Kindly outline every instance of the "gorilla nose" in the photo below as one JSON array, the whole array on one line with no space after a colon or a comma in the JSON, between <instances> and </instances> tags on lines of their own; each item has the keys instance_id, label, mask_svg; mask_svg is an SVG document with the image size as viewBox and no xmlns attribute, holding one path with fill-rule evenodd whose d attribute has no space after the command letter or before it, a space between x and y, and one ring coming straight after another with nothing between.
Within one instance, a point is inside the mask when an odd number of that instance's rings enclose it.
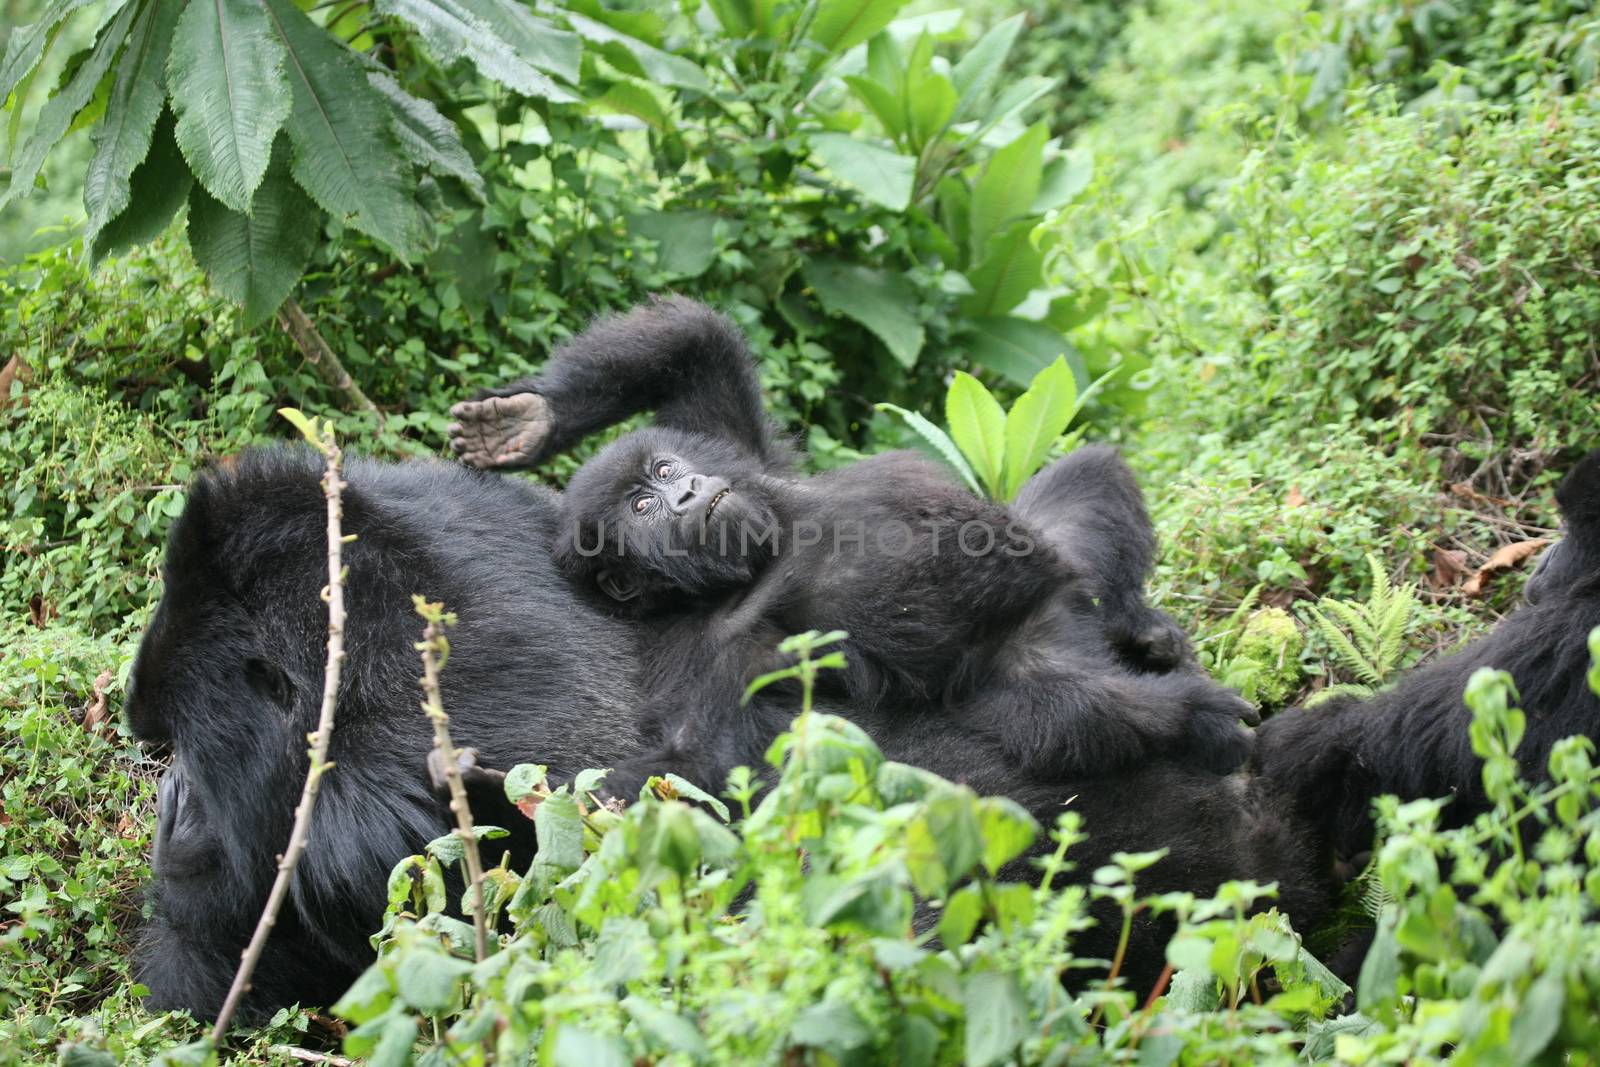
<instances>
[{"instance_id":1,"label":"gorilla nose","mask_svg":"<svg viewBox=\"0 0 1600 1067\"><path fill-rule=\"evenodd\" d=\"M679 482L674 495L674 510L681 514L687 510L701 494L704 482L700 475L692 475Z\"/></svg>"}]
</instances>

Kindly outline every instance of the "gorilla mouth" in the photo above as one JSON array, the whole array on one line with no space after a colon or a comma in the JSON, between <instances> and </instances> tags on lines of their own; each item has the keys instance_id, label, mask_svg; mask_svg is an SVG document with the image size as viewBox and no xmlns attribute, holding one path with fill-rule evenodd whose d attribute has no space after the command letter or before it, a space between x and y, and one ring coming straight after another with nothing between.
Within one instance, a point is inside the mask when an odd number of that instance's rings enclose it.
<instances>
[{"instance_id":1,"label":"gorilla mouth","mask_svg":"<svg viewBox=\"0 0 1600 1067\"><path fill-rule=\"evenodd\" d=\"M707 508L705 518L709 520L720 502L733 491L731 488L724 488L714 495L709 502Z\"/></svg>"}]
</instances>

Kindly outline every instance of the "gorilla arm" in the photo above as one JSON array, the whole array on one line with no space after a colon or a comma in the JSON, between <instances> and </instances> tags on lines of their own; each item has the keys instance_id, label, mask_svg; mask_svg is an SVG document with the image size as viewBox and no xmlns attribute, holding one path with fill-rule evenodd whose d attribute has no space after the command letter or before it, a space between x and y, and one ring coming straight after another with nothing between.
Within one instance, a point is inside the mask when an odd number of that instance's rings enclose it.
<instances>
[{"instance_id":1,"label":"gorilla arm","mask_svg":"<svg viewBox=\"0 0 1600 1067\"><path fill-rule=\"evenodd\" d=\"M518 468L532 466L592 433L641 411L654 410L657 425L734 440L767 465L787 466L791 456L765 411L755 366L743 336L731 322L702 304L677 296L658 299L620 315L602 317L581 334L557 348L540 376L490 390L451 408L458 421L449 427L452 450L467 464L478 467Z\"/></svg>"}]
</instances>

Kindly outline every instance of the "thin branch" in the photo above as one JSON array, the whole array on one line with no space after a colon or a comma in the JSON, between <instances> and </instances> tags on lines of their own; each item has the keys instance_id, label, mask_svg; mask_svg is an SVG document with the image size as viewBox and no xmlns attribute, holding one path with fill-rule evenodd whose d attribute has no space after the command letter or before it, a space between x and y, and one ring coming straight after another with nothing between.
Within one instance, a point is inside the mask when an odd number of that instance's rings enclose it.
<instances>
[{"instance_id":1,"label":"thin branch","mask_svg":"<svg viewBox=\"0 0 1600 1067\"><path fill-rule=\"evenodd\" d=\"M291 337L305 358L327 385L342 392L351 405L381 421L381 414L376 406L365 394L351 376L296 300L292 296L284 301L277 314L279 324Z\"/></svg>"},{"instance_id":2,"label":"thin branch","mask_svg":"<svg viewBox=\"0 0 1600 1067\"><path fill-rule=\"evenodd\" d=\"M442 603L427 603L420 597L414 597L417 610L427 622L422 641L415 645L421 654L424 672L421 682L424 693L423 710L433 724L435 747L439 755L451 797L450 808L456 819L456 834L462 841L465 868L473 895L473 916L476 960L481 961L487 956L487 920L483 886L484 878L481 859L458 755L448 729L448 716L444 710L438 676L449 653L449 645L444 630L455 621L455 615L444 612Z\"/></svg>"},{"instance_id":3,"label":"thin branch","mask_svg":"<svg viewBox=\"0 0 1600 1067\"><path fill-rule=\"evenodd\" d=\"M307 438L326 455L326 469L322 484L326 500L328 583L322 594L328 605L328 636L323 692L317 730L308 737L310 763L287 848L279 860L277 873L259 920L210 1035L212 1043L220 1043L244 995L251 989L251 979L288 891L297 864L306 846L321 777L333 765L327 762L344 651L345 609L341 499L345 484L340 476L341 452L330 429L307 432Z\"/></svg>"}]
</instances>

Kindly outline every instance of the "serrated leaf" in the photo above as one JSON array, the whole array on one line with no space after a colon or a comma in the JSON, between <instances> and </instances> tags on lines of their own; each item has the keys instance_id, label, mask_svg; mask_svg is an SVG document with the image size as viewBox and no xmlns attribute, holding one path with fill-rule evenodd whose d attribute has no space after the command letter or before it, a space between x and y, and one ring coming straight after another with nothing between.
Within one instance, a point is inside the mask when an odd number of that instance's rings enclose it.
<instances>
[{"instance_id":1,"label":"serrated leaf","mask_svg":"<svg viewBox=\"0 0 1600 1067\"><path fill-rule=\"evenodd\" d=\"M281 143L251 202L249 215L231 210L212 196L197 182L190 195L189 240L195 259L217 291L243 307L244 324L251 327L272 315L297 284L319 237L321 214L289 176L287 144Z\"/></svg>"},{"instance_id":2,"label":"serrated leaf","mask_svg":"<svg viewBox=\"0 0 1600 1067\"><path fill-rule=\"evenodd\" d=\"M889 24L907 0L820 0L807 34L808 38L820 45L825 56L841 53L869 39Z\"/></svg>"},{"instance_id":3,"label":"serrated leaf","mask_svg":"<svg viewBox=\"0 0 1600 1067\"><path fill-rule=\"evenodd\" d=\"M177 116L176 139L197 180L217 202L237 212L246 212L272 158L273 139L291 112L292 94L284 76L285 53L263 5L252 0L191 0L176 22L168 64L167 83Z\"/></svg>"},{"instance_id":4,"label":"serrated leaf","mask_svg":"<svg viewBox=\"0 0 1600 1067\"><path fill-rule=\"evenodd\" d=\"M95 149L84 178L84 201L87 217L85 240L91 247L101 229L130 205L133 172L146 159L165 98L165 69L175 24L184 0L151 0L135 20L113 78L104 117L93 136Z\"/></svg>"},{"instance_id":5,"label":"serrated leaf","mask_svg":"<svg viewBox=\"0 0 1600 1067\"><path fill-rule=\"evenodd\" d=\"M1027 216L1038 192L1043 174L1043 150L1050 133L1041 122L1029 127L1022 135L996 151L988 162L974 188L971 201L969 229L973 262L978 262L991 239L1016 220Z\"/></svg>"},{"instance_id":6,"label":"serrated leaf","mask_svg":"<svg viewBox=\"0 0 1600 1067\"><path fill-rule=\"evenodd\" d=\"M444 64L466 59L483 75L523 95L567 103L576 102L577 97L558 85L551 77L539 70L531 58L523 55L477 15L450 0L376 0L375 8L381 14L397 18L413 27L432 53Z\"/></svg>"},{"instance_id":7,"label":"serrated leaf","mask_svg":"<svg viewBox=\"0 0 1600 1067\"><path fill-rule=\"evenodd\" d=\"M48 50L48 45L63 22L79 9L89 4L94 0L51 0L44 13L37 21L16 27L6 39L5 51L0 60L0 105L4 102L41 60ZM110 10L113 14L123 5L119 2L113 5ZM21 110L19 99L17 111Z\"/></svg>"},{"instance_id":8,"label":"serrated leaf","mask_svg":"<svg viewBox=\"0 0 1600 1067\"><path fill-rule=\"evenodd\" d=\"M933 449L962 479L975 495L982 496L984 492L966 459L947 434L920 414L892 404L882 403L875 405L876 410L897 415Z\"/></svg>"},{"instance_id":9,"label":"serrated leaf","mask_svg":"<svg viewBox=\"0 0 1600 1067\"><path fill-rule=\"evenodd\" d=\"M990 497L999 498L1006 437L1007 416L999 403L977 379L958 369L948 390L945 403L945 415L952 439L971 464Z\"/></svg>"},{"instance_id":10,"label":"serrated leaf","mask_svg":"<svg viewBox=\"0 0 1600 1067\"><path fill-rule=\"evenodd\" d=\"M989 241L983 259L965 273L975 292L961 303L963 312L971 316L989 316L1000 315L1012 309L1024 299L1030 291L1042 282L1043 255L1033 245L1031 240L1032 222L1025 220L1015 224Z\"/></svg>"},{"instance_id":11,"label":"serrated leaf","mask_svg":"<svg viewBox=\"0 0 1600 1067\"><path fill-rule=\"evenodd\" d=\"M924 328L909 309L916 306L915 295L902 276L830 259L812 259L802 268L805 281L813 290L825 310L834 315L843 315L864 325L883 342L897 361L908 370L915 365L925 340Z\"/></svg>"},{"instance_id":12,"label":"serrated leaf","mask_svg":"<svg viewBox=\"0 0 1600 1067\"><path fill-rule=\"evenodd\" d=\"M586 40L605 47L607 58L616 62L618 50L630 58L637 69L628 69L627 60L615 65L629 73L642 76L656 84L709 92L710 85L700 67L688 59L666 52L597 20L572 12L565 12L566 21Z\"/></svg>"},{"instance_id":13,"label":"serrated leaf","mask_svg":"<svg viewBox=\"0 0 1600 1067\"><path fill-rule=\"evenodd\" d=\"M155 129L147 156L131 174L128 206L103 226L89 244L91 265L96 265L109 255L153 240L164 231L188 198L193 181L192 175L175 142L174 133L175 118L170 110L163 110Z\"/></svg>"},{"instance_id":14,"label":"serrated leaf","mask_svg":"<svg viewBox=\"0 0 1600 1067\"><path fill-rule=\"evenodd\" d=\"M1081 356L1062 335L1048 325L1010 316L977 317L969 321L961 339L974 362L1002 375L1020 387L1026 388L1040 372L1058 357L1065 357L1080 381L1085 380Z\"/></svg>"},{"instance_id":15,"label":"serrated leaf","mask_svg":"<svg viewBox=\"0 0 1600 1067\"><path fill-rule=\"evenodd\" d=\"M46 157L68 130L77 114L88 104L128 35L135 9L126 6L100 32L90 53L63 87L40 109L33 132L21 150L13 167L10 184L0 199L1 208L17 197L30 193Z\"/></svg>"},{"instance_id":16,"label":"serrated leaf","mask_svg":"<svg viewBox=\"0 0 1600 1067\"><path fill-rule=\"evenodd\" d=\"M812 149L837 179L860 192L869 200L895 211L903 211L910 203L916 167L916 159L842 133L814 133L809 136Z\"/></svg>"},{"instance_id":17,"label":"serrated leaf","mask_svg":"<svg viewBox=\"0 0 1600 1067\"><path fill-rule=\"evenodd\" d=\"M951 80L959 95L953 119L958 123L978 118L982 102L988 95L1004 66L1004 62L1023 26L1026 16L1017 14L997 24L984 34L951 69Z\"/></svg>"},{"instance_id":18,"label":"serrated leaf","mask_svg":"<svg viewBox=\"0 0 1600 1067\"><path fill-rule=\"evenodd\" d=\"M487 25L521 57L535 67L571 83L577 83L580 70L582 47L579 35L559 28L548 20L532 13L527 6L514 0L448 0L452 4L469 13Z\"/></svg>"},{"instance_id":19,"label":"serrated leaf","mask_svg":"<svg viewBox=\"0 0 1600 1067\"><path fill-rule=\"evenodd\" d=\"M457 127L428 101L406 92L392 76L380 71L368 71L368 82L391 104L394 132L412 162L439 175L448 175L459 179L476 202L485 203L484 182L473 161L463 145Z\"/></svg>"},{"instance_id":20,"label":"serrated leaf","mask_svg":"<svg viewBox=\"0 0 1600 1067\"><path fill-rule=\"evenodd\" d=\"M988 971L971 975L964 981L963 996L966 1012L965 1063L970 1067L985 1067L1005 1061L1028 1034L1026 1002L1012 975L1006 972Z\"/></svg>"},{"instance_id":21,"label":"serrated leaf","mask_svg":"<svg viewBox=\"0 0 1600 1067\"><path fill-rule=\"evenodd\" d=\"M710 1058L710 1049L693 1023L679 1015L636 996L628 996L620 1004L652 1044L666 1051L680 1053L694 1059Z\"/></svg>"},{"instance_id":22,"label":"serrated leaf","mask_svg":"<svg viewBox=\"0 0 1600 1067\"><path fill-rule=\"evenodd\" d=\"M285 125L293 149L292 173L296 181L324 210L383 243L404 260L416 259L423 252L427 225L413 196L414 179L390 123L391 110L366 78L354 54L311 21L287 0L266 0L264 5L287 58L285 66L294 104Z\"/></svg>"},{"instance_id":23,"label":"serrated leaf","mask_svg":"<svg viewBox=\"0 0 1600 1067\"><path fill-rule=\"evenodd\" d=\"M1052 444L1065 430L1078 409L1078 392L1076 379L1064 359L1058 358L1035 378L1030 387L1013 405L1005 426L1005 452L1004 500L1010 500L1046 459Z\"/></svg>"}]
</instances>

